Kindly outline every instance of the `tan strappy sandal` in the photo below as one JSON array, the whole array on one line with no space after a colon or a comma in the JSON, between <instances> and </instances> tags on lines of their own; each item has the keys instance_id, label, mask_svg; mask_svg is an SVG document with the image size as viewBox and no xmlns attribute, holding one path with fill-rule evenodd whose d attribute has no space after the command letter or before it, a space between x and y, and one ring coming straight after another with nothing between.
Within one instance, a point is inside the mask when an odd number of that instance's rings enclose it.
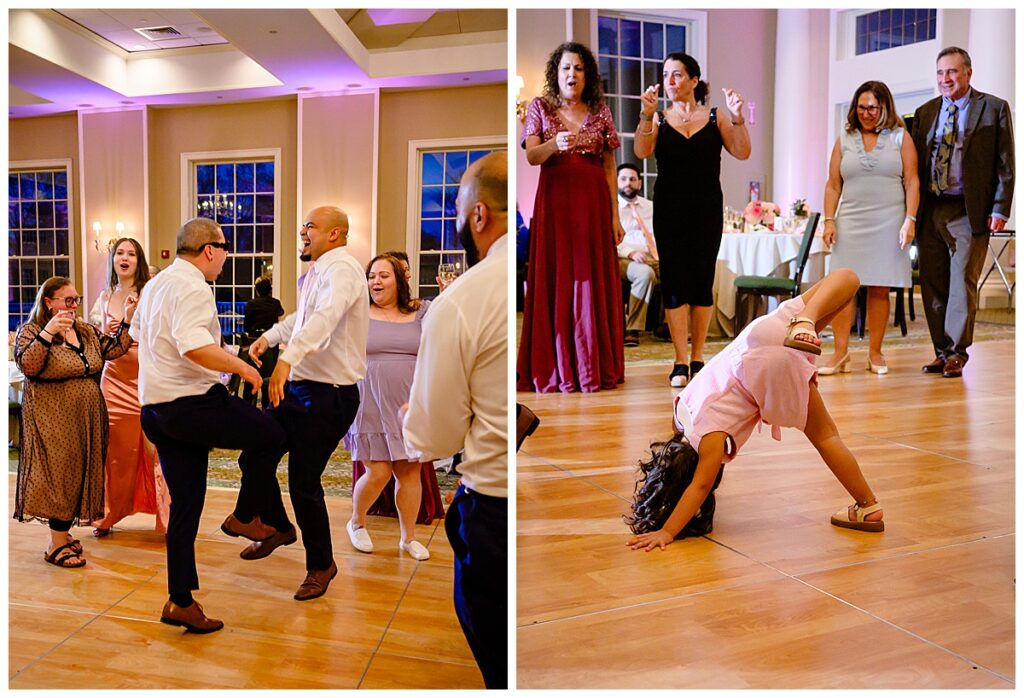
<instances>
[{"instance_id":1,"label":"tan strappy sandal","mask_svg":"<svg viewBox=\"0 0 1024 698\"><path fill-rule=\"evenodd\" d=\"M783 345L816 355L821 355L821 345L802 339L795 339L799 335L811 335L817 338L817 334L814 321L805 317L795 317L790 320L789 327L789 331ZM806 329L808 325L810 329Z\"/></svg>"},{"instance_id":2,"label":"tan strappy sandal","mask_svg":"<svg viewBox=\"0 0 1024 698\"><path fill-rule=\"evenodd\" d=\"M883 509L877 501L864 507L857 503L835 513L831 518L831 525L866 532L884 532L884 520L869 521L864 517Z\"/></svg>"}]
</instances>

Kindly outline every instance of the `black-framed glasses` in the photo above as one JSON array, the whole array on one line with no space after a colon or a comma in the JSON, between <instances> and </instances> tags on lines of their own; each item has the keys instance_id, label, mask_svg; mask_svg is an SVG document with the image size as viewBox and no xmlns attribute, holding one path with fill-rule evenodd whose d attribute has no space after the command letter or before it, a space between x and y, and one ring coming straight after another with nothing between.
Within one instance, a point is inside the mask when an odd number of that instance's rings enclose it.
<instances>
[{"instance_id":1,"label":"black-framed glasses","mask_svg":"<svg viewBox=\"0 0 1024 698\"><path fill-rule=\"evenodd\" d=\"M880 106L866 106L858 105L857 108L858 111L868 113L878 113L880 110Z\"/></svg>"},{"instance_id":2,"label":"black-framed glasses","mask_svg":"<svg viewBox=\"0 0 1024 698\"><path fill-rule=\"evenodd\" d=\"M209 246L221 249L225 251L230 251L231 243L227 240L223 242L215 242L217 241L203 243L195 252L200 252L207 246Z\"/></svg>"},{"instance_id":3,"label":"black-framed glasses","mask_svg":"<svg viewBox=\"0 0 1024 698\"><path fill-rule=\"evenodd\" d=\"M81 304L83 300L83 296L71 296L62 298L57 297L53 298L55 303L63 300L65 308L72 308L76 307Z\"/></svg>"}]
</instances>

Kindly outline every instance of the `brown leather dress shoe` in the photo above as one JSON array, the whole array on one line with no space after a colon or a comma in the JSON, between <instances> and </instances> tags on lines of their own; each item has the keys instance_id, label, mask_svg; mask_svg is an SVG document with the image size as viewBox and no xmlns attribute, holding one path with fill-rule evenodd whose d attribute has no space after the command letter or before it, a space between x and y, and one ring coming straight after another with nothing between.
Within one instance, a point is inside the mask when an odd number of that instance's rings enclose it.
<instances>
[{"instance_id":1,"label":"brown leather dress shoe","mask_svg":"<svg viewBox=\"0 0 1024 698\"><path fill-rule=\"evenodd\" d=\"M517 438L516 449L518 451L525 439L534 433L540 424L539 418L529 408L524 405L517 403L516 440Z\"/></svg>"},{"instance_id":2,"label":"brown leather dress shoe","mask_svg":"<svg viewBox=\"0 0 1024 698\"><path fill-rule=\"evenodd\" d=\"M936 357L933 361L923 366L921 370L925 373L939 373L943 372L946 362L942 357Z\"/></svg>"},{"instance_id":3,"label":"brown leather dress shoe","mask_svg":"<svg viewBox=\"0 0 1024 698\"><path fill-rule=\"evenodd\" d=\"M297 541L296 528L292 526L289 531L283 532L276 531L271 537L261 541L255 541L241 551L240 556L242 559L251 560L260 559L268 556L278 547L282 545L291 545Z\"/></svg>"},{"instance_id":4,"label":"brown leather dress shoe","mask_svg":"<svg viewBox=\"0 0 1024 698\"><path fill-rule=\"evenodd\" d=\"M162 611L160 621L170 625L186 627L187 632L202 634L214 632L224 627L224 623L220 620L209 618L205 615L200 604L194 601L190 606L183 608L168 600Z\"/></svg>"},{"instance_id":5,"label":"brown leather dress shoe","mask_svg":"<svg viewBox=\"0 0 1024 698\"><path fill-rule=\"evenodd\" d=\"M294 599L302 601L314 599L321 596L326 592L331 581L338 574L338 569L336 563L332 560L331 566L326 570L309 571L305 580L300 586L294 595Z\"/></svg>"},{"instance_id":6,"label":"brown leather dress shoe","mask_svg":"<svg viewBox=\"0 0 1024 698\"><path fill-rule=\"evenodd\" d=\"M249 523L241 523L233 514L229 514L222 524L221 529L224 533L232 537L244 537L253 541L261 541L272 537L276 531L272 526L265 525L256 514Z\"/></svg>"},{"instance_id":7,"label":"brown leather dress shoe","mask_svg":"<svg viewBox=\"0 0 1024 698\"><path fill-rule=\"evenodd\" d=\"M958 378L962 376L963 367L965 363L963 359L959 357L953 357L946 361L942 373L943 377L948 378Z\"/></svg>"}]
</instances>

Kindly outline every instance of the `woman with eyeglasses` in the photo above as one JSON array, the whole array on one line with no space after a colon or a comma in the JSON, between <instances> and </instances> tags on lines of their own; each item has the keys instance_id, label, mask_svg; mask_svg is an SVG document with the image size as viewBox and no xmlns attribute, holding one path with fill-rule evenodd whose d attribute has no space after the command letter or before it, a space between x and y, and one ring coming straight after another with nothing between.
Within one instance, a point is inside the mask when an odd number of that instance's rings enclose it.
<instances>
[{"instance_id":1,"label":"woman with eyeglasses","mask_svg":"<svg viewBox=\"0 0 1024 698\"><path fill-rule=\"evenodd\" d=\"M128 329L138 299L133 296L125 297L123 321L114 336L106 335L75 315L82 299L69 278L52 276L41 285L28 321L18 328L15 341L15 362L26 378L21 413L22 442L19 457L14 518L20 521L36 519L48 523L51 538L44 554L45 561L58 567L77 568L86 564L81 543L70 535L71 526L100 519L104 514L104 468L108 436L108 414L100 387L100 378L105 362L123 356L132 347Z\"/></svg>"},{"instance_id":2,"label":"woman with eyeglasses","mask_svg":"<svg viewBox=\"0 0 1024 698\"><path fill-rule=\"evenodd\" d=\"M881 349L890 313L890 287L910 288L912 274L909 247L914 238L920 193L916 151L911 138L905 136L905 127L896 110L890 90L882 81L868 81L859 86L853 96L844 127L833 147L824 198L824 241L832 246L830 269L848 268L857 273L867 290L867 328L869 336L869 351L866 368L874 374L885 374L889 371ZM855 299L832 321L835 345L833 356L816 370L820 376L850 371L848 344L855 308Z\"/></svg>"},{"instance_id":3,"label":"woman with eyeglasses","mask_svg":"<svg viewBox=\"0 0 1024 698\"><path fill-rule=\"evenodd\" d=\"M104 476L105 482L104 517L94 523L93 535L100 538L109 535L113 526L126 517L136 513L154 514L156 531L165 531L169 515L170 498L160 468L155 447L144 435L141 428L138 383L139 368L137 343L133 342L130 350L122 357L107 363L102 375L101 388L109 415L109 442ZM126 299L137 297L151 277L143 249L138 241L125 237L117 240L111 249L108 267L108 285L101 293L89 315L89 321L110 336L116 334L123 320Z\"/></svg>"}]
</instances>

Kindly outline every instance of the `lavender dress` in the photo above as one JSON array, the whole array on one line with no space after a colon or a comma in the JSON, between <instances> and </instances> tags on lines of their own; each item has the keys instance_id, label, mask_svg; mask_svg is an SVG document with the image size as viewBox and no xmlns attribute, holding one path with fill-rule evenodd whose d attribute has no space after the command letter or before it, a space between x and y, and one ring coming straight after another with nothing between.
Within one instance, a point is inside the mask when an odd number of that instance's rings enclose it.
<instances>
[{"instance_id":1,"label":"lavender dress","mask_svg":"<svg viewBox=\"0 0 1024 698\"><path fill-rule=\"evenodd\" d=\"M399 408L408 401L418 352L423 318L429 305L429 300L423 300L412 322L395 323L370 319L366 356L367 360L365 378L358 383L360 395L360 406L354 421L345 437L344 442L354 461L395 461L408 459L402 434L402 426L398 413Z\"/></svg>"}]
</instances>

